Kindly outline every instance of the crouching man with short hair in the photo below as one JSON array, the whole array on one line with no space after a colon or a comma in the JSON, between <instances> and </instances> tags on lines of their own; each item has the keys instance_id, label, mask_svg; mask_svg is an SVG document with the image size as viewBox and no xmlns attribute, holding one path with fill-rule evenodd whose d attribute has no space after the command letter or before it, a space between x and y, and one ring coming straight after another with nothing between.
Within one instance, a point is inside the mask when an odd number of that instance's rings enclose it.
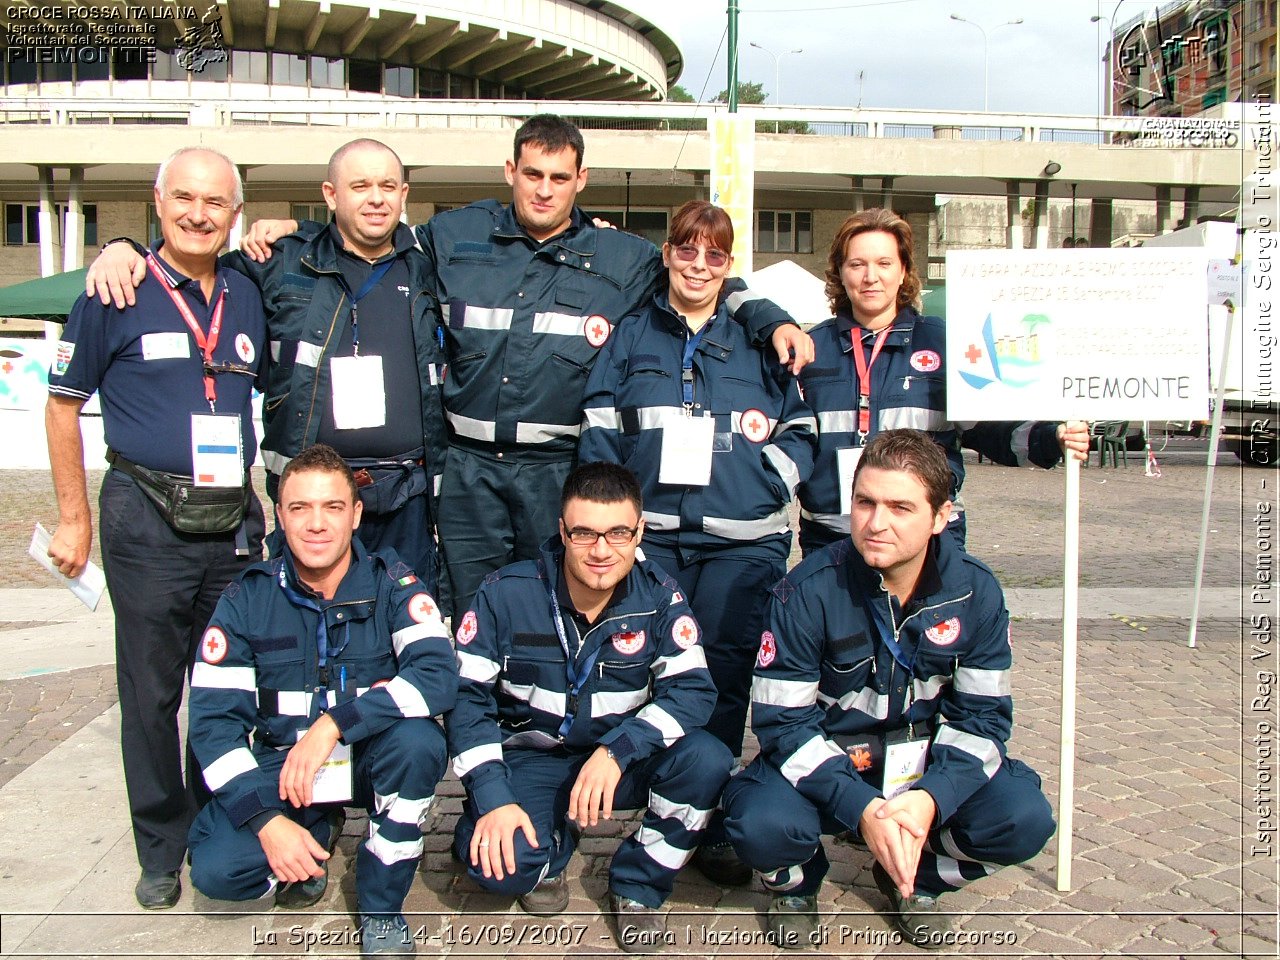
<instances>
[{"instance_id":1,"label":"crouching man with short hair","mask_svg":"<svg viewBox=\"0 0 1280 960\"><path fill-rule=\"evenodd\" d=\"M457 625L455 641L461 683L456 706L446 721L454 767L468 794L455 836L455 852L474 881L487 890L518 896L525 911L545 917L565 910L569 900L566 872L580 828L610 818L614 809L647 808L641 827L621 844L611 863L609 886L620 947L647 953L669 941L661 909L678 872L691 859L730 772L729 750L701 729L711 714L716 697L701 644L701 632L676 582L653 564L635 559L644 528L640 487L631 472L616 464L592 463L576 467L563 486L559 535L544 543L538 559L514 563L490 575Z\"/></svg>"},{"instance_id":2,"label":"crouching man with short hair","mask_svg":"<svg viewBox=\"0 0 1280 960\"><path fill-rule=\"evenodd\" d=\"M1038 854L1056 827L1035 771L1005 754L1011 725L1009 622L1001 587L989 569L941 535L948 520L951 476L941 449L922 432L898 429L880 434L866 447L855 473L850 538L812 554L773 588L752 689L752 724L762 752L725 790L726 830L739 855L759 872L772 897L768 927L781 946L804 947L818 941L817 892L829 866L820 836L852 831L871 849L876 886L891 900L893 921L909 942L928 949L954 945L948 920L938 907L939 895Z\"/></svg>"},{"instance_id":3,"label":"crouching man with short hair","mask_svg":"<svg viewBox=\"0 0 1280 960\"><path fill-rule=\"evenodd\" d=\"M276 905L292 910L316 903L326 890L328 859L341 830L343 805L369 809L369 833L357 852L356 881L362 955L414 953L413 944L401 911L424 847L421 832L446 763L445 737L436 717L453 707L458 681L448 635L435 604L411 569L392 553L369 555L353 536L362 514L355 481L347 464L331 448L317 444L290 460L281 477L277 512L286 545L281 557L251 566L225 590L202 640L191 680L190 739L215 799L200 812L191 830L192 881L208 897L230 901L274 897Z\"/></svg>"}]
</instances>

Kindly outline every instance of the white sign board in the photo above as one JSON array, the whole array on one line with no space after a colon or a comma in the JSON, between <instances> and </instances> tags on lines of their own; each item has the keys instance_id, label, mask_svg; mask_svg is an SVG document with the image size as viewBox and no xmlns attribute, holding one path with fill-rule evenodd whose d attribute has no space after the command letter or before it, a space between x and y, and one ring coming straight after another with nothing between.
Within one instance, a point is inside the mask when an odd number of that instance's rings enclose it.
<instances>
[{"instance_id":1,"label":"white sign board","mask_svg":"<svg viewBox=\"0 0 1280 960\"><path fill-rule=\"evenodd\" d=\"M947 253L947 416L952 421L1104 419L1205 419L1209 409L1206 264L1203 250L1123 248L1111 250L1033 250L955 251Z\"/></svg>"}]
</instances>

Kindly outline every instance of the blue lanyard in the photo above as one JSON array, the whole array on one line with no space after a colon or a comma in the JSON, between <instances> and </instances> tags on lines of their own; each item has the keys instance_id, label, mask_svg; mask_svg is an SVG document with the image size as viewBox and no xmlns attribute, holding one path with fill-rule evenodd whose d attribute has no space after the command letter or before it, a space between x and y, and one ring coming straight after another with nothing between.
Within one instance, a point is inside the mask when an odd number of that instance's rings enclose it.
<instances>
[{"instance_id":1,"label":"blue lanyard","mask_svg":"<svg viewBox=\"0 0 1280 960\"><path fill-rule=\"evenodd\" d=\"M580 669L576 670L574 666L575 658L570 650L555 589L548 572L547 588L551 606L551 616L563 651L565 655L566 677L569 686L566 695L566 711L564 719L558 730L558 736L564 738L568 733L575 719L580 691L588 679L600 652L599 646L591 653Z\"/></svg>"},{"instance_id":2,"label":"blue lanyard","mask_svg":"<svg viewBox=\"0 0 1280 960\"><path fill-rule=\"evenodd\" d=\"M342 643L335 648L330 646L325 610L315 599L304 596L290 586L287 580L286 565L282 560L278 577L279 583L288 600L296 606L316 612L318 616L316 639L319 668L324 671L328 658L339 656L349 641L350 621L345 626Z\"/></svg>"},{"instance_id":3,"label":"blue lanyard","mask_svg":"<svg viewBox=\"0 0 1280 960\"><path fill-rule=\"evenodd\" d=\"M913 676L913 661L909 661L883 618L875 599L870 597L865 600L864 605L882 640L894 659L907 671L909 676ZM887 602L892 603L892 598Z\"/></svg>"},{"instance_id":4,"label":"blue lanyard","mask_svg":"<svg viewBox=\"0 0 1280 960\"><path fill-rule=\"evenodd\" d=\"M390 269L395 261L395 257L391 257L374 266L368 277L357 292L352 293L343 275L339 271L338 276L339 281L351 300L351 319L354 355L359 357L358 317L357 306L360 300L373 290Z\"/></svg>"},{"instance_id":5,"label":"blue lanyard","mask_svg":"<svg viewBox=\"0 0 1280 960\"><path fill-rule=\"evenodd\" d=\"M683 352L682 369L683 402L687 410L692 407L694 396L693 358L695 354L703 336L714 320L714 316L695 334L691 334L686 325L686 340Z\"/></svg>"}]
</instances>

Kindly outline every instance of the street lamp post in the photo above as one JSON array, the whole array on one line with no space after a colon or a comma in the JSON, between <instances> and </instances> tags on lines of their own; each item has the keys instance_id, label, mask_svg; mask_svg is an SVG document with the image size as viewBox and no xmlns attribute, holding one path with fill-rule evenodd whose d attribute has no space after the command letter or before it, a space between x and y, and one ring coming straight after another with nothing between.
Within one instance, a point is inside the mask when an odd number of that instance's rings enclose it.
<instances>
[{"instance_id":1,"label":"street lamp post","mask_svg":"<svg viewBox=\"0 0 1280 960\"><path fill-rule=\"evenodd\" d=\"M949 17L955 21L968 24L980 30L983 36L984 48L984 112L989 112L989 41L988 30L976 22L962 17L953 13ZM1018 18L997 25L991 28L990 32L994 32L1004 26L1020 25L1024 22L1023 18Z\"/></svg>"},{"instance_id":2,"label":"street lamp post","mask_svg":"<svg viewBox=\"0 0 1280 960\"><path fill-rule=\"evenodd\" d=\"M774 94L776 102L775 105L780 105L781 100L780 89L780 61L781 57L791 54L798 54L803 52L802 47L787 51L779 55L767 48L755 42L749 42L749 46L761 50L771 56L773 60L775 68L775 79ZM775 132L778 132L778 122L775 120Z\"/></svg>"}]
</instances>

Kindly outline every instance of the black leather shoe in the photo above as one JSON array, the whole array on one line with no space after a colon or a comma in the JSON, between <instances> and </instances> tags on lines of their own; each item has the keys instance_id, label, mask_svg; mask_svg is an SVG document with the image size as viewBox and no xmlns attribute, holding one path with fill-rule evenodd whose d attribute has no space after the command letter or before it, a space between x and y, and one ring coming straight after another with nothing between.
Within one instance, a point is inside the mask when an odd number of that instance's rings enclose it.
<instances>
[{"instance_id":1,"label":"black leather shoe","mask_svg":"<svg viewBox=\"0 0 1280 960\"><path fill-rule=\"evenodd\" d=\"M284 884L277 889L275 896L275 906L285 910L299 910L312 906L322 898L327 888L328 860L320 864L323 875L303 881ZM345 814L342 809L327 814L330 830L329 839L326 847L331 856L345 825Z\"/></svg>"},{"instance_id":2,"label":"black leather shoe","mask_svg":"<svg viewBox=\"0 0 1280 960\"><path fill-rule=\"evenodd\" d=\"M731 843L725 841L717 843L703 843L697 850L693 858L693 862L706 878L722 886L742 886L751 882L753 874L752 868L740 859Z\"/></svg>"},{"instance_id":3,"label":"black leather shoe","mask_svg":"<svg viewBox=\"0 0 1280 960\"><path fill-rule=\"evenodd\" d=\"M144 909L155 910L172 908L178 901L181 895L181 885L178 872L150 871L144 869L135 888L135 896L138 902Z\"/></svg>"}]
</instances>

